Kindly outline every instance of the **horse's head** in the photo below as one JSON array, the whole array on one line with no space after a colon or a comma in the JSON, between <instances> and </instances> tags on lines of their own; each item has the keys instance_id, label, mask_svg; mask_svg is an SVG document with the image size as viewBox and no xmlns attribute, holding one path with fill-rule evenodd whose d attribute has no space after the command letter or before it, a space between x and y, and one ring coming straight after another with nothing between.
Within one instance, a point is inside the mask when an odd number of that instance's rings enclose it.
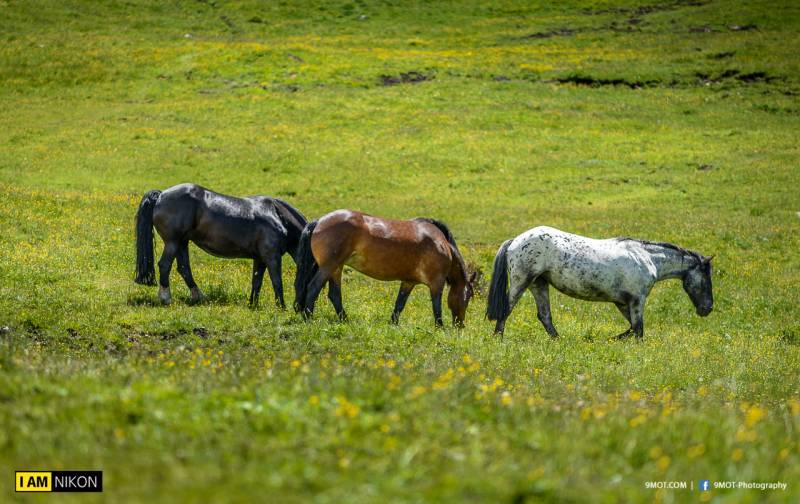
<instances>
[{"instance_id":1,"label":"horse's head","mask_svg":"<svg viewBox=\"0 0 800 504\"><path fill-rule=\"evenodd\" d=\"M703 317L709 315L713 308L713 299L711 273L712 271L711 261L714 256L708 257L700 256L696 264L685 271L683 278L683 288L690 298L696 308L697 314Z\"/></svg>"},{"instance_id":2,"label":"horse's head","mask_svg":"<svg viewBox=\"0 0 800 504\"><path fill-rule=\"evenodd\" d=\"M453 316L454 325L458 327L463 327L467 308L470 301L474 294L474 282L478 272L472 272L467 278L466 282L462 281L452 285L448 295L448 306Z\"/></svg>"}]
</instances>

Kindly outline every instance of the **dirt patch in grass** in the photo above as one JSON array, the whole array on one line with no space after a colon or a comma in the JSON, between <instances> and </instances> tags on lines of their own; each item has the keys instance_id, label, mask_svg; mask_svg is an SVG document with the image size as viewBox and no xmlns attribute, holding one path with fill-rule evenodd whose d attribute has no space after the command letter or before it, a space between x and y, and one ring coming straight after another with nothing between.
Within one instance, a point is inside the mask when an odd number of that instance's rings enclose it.
<instances>
[{"instance_id":1,"label":"dirt patch in grass","mask_svg":"<svg viewBox=\"0 0 800 504\"><path fill-rule=\"evenodd\" d=\"M790 327L782 330L779 336L779 340L785 344L794 345L800 345L800 327Z\"/></svg>"},{"instance_id":2,"label":"dirt patch in grass","mask_svg":"<svg viewBox=\"0 0 800 504\"><path fill-rule=\"evenodd\" d=\"M736 52L732 51L724 51L726 52L721 52L710 55L709 58L712 59L718 60L730 58L734 56Z\"/></svg>"},{"instance_id":3,"label":"dirt patch in grass","mask_svg":"<svg viewBox=\"0 0 800 504\"><path fill-rule=\"evenodd\" d=\"M770 83L778 81L783 81L787 78L783 76L770 75L766 72L762 71L758 71L743 73L737 69L727 69L715 75L700 71L695 72L695 75L704 85L720 83L733 80L747 84L762 83Z\"/></svg>"},{"instance_id":4,"label":"dirt patch in grass","mask_svg":"<svg viewBox=\"0 0 800 504\"><path fill-rule=\"evenodd\" d=\"M732 31L748 31L757 29L757 26L754 24L746 24L744 25L730 25L729 24L728 29Z\"/></svg>"},{"instance_id":5,"label":"dirt patch in grass","mask_svg":"<svg viewBox=\"0 0 800 504\"><path fill-rule=\"evenodd\" d=\"M572 74L565 77L555 79L555 82L562 84L572 84L578 86L596 87L613 86L620 86L627 87L631 89L636 89L655 86L661 84L661 81L655 80L639 81L641 80L629 80L621 78L598 78L586 75L578 74Z\"/></svg>"},{"instance_id":6,"label":"dirt patch in grass","mask_svg":"<svg viewBox=\"0 0 800 504\"><path fill-rule=\"evenodd\" d=\"M522 38L529 39L542 39L560 36L571 36L582 31L585 31L585 29L568 28L559 28L551 30L540 32L533 33Z\"/></svg>"},{"instance_id":7,"label":"dirt patch in grass","mask_svg":"<svg viewBox=\"0 0 800 504\"><path fill-rule=\"evenodd\" d=\"M596 88L609 86L618 87L626 87L630 89L638 89L652 87L661 87L676 88L728 83L737 84L769 84L786 81L786 76L771 75L763 71L743 72L737 69L727 69L716 74L698 70L691 75L683 77L678 76L670 80L651 79L647 80L632 80L621 77L599 77L583 74L570 74L563 77L559 77L549 82Z\"/></svg>"},{"instance_id":8,"label":"dirt patch in grass","mask_svg":"<svg viewBox=\"0 0 800 504\"><path fill-rule=\"evenodd\" d=\"M384 86L391 86L403 84L415 84L435 79L433 75L415 71L410 71L405 73L401 73L398 75L381 75L379 78L379 83Z\"/></svg>"}]
</instances>

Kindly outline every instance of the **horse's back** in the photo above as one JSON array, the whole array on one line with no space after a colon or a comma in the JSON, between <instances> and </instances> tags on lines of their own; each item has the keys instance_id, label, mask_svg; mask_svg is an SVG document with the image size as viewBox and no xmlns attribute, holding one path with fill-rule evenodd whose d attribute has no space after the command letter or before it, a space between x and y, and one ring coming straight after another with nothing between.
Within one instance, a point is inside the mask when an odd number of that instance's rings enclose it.
<instances>
[{"instance_id":1,"label":"horse's back","mask_svg":"<svg viewBox=\"0 0 800 504\"><path fill-rule=\"evenodd\" d=\"M529 230L515 238L509 248L511 250L520 250L533 254L540 255L546 252L558 253L568 258L575 255L604 260L628 254L627 248L619 244L616 239L597 239L571 233L547 226L539 226Z\"/></svg>"},{"instance_id":2,"label":"horse's back","mask_svg":"<svg viewBox=\"0 0 800 504\"><path fill-rule=\"evenodd\" d=\"M224 257L252 257L261 255L264 248L277 247L276 243L264 243L265 237L273 237L273 242L287 233L276 212L274 201L267 197L240 198L222 194L191 183L184 183L169 188L162 192L154 210L154 225L161 236L166 240L190 240L204 250L212 254Z\"/></svg>"},{"instance_id":3,"label":"horse's back","mask_svg":"<svg viewBox=\"0 0 800 504\"><path fill-rule=\"evenodd\" d=\"M332 230L342 236L354 235L364 239L387 240L394 242L420 242L432 232L436 233L440 232L434 226L415 221L391 220L348 209L340 209L329 213L319 219L314 234L323 234Z\"/></svg>"},{"instance_id":4,"label":"horse's back","mask_svg":"<svg viewBox=\"0 0 800 504\"><path fill-rule=\"evenodd\" d=\"M559 290L574 297L590 300L619 300L621 289L638 290L638 285L647 285L652 279L651 266L625 244L616 239L595 239L564 232L553 228L542 226L530 230L516 239L509 248L510 258L510 270L520 281L542 275Z\"/></svg>"},{"instance_id":5,"label":"horse's back","mask_svg":"<svg viewBox=\"0 0 800 504\"><path fill-rule=\"evenodd\" d=\"M311 246L315 257L323 262L342 262L371 277L383 280L398 280L421 282L425 283L431 275L428 270L449 267L451 259L450 251L441 231L432 223L420 221L390 220L351 210L338 210L321 217L313 234Z\"/></svg>"},{"instance_id":6,"label":"horse's back","mask_svg":"<svg viewBox=\"0 0 800 504\"><path fill-rule=\"evenodd\" d=\"M181 183L168 188L161 192L160 200L167 202L172 200L189 199L198 200L202 198L207 189L199 185L192 183Z\"/></svg>"}]
</instances>

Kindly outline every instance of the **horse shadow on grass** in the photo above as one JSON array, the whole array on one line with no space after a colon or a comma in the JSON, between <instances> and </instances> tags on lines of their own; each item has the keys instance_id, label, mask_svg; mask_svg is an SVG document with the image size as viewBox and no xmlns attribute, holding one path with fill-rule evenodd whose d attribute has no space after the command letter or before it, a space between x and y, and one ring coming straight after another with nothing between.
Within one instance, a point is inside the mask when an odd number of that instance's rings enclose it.
<instances>
[{"instance_id":1,"label":"horse shadow on grass","mask_svg":"<svg viewBox=\"0 0 800 504\"><path fill-rule=\"evenodd\" d=\"M173 290L173 303L177 302L191 306L209 304L213 305L230 306L240 305L247 306L247 300L243 294L237 294L225 289L223 286L213 285L208 287L204 294L203 299L199 301L193 301L188 291L186 292L176 289ZM157 307L164 306L155 291L151 293L147 292L140 292L130 293L127 297L126 304L130 306L142 306ZM262 300L262 305L263 303L267 300Z\"/></svg>"}]
</instances>

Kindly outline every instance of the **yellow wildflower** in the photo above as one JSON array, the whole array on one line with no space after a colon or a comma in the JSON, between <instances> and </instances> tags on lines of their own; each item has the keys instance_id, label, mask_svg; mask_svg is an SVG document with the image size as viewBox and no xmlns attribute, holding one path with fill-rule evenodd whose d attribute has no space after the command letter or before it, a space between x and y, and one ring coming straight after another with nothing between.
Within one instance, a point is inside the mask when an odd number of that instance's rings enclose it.
<instances>
[{"instance_id":1,"label":"yellow wildflower","mask_svg":"<svg viewBox=\"0 0 800 504\"><path fill-rule=\"evenodd\" d=\"M705 453L706 449L705 445L702 443L696 445L688 447L687 454L689 458L696 458L703 455Z\"/></svg>"},{"instance_id":2,"label":"yellow wildflower","mask_svg":"<svg viewBox=\"0 0 800 504\"><path fill-rule=\"evenodd\" d=\"M334 411L335 416L353 418L357 416L360 411L359 406L351 402L343 396L337 396L336 398L338 406Z\"/></svg>"},{"instance_id":3,"label":"yellow wildflower","mask_svg":"<svg viewBox=\"0 0 800 504\"><path fill-rule=\"evenodd\" d=\"M745 425L748 427L752 427L756 424L766 415L766 411L755 404L747 409L745 416Z\"/></svg>"},{"instance_id":4,"label":"yellow wildflower","mask_svg":"<svg viewBox=\"0 0 800 504\"><path fill-rule=\"evenodd\" d=\"M645 415L640 414L630 420L629 423L630 427L636 427L646 422L647 418Z\"/></svg>"},{"instance_id":5,"label":"yellow wildflower","mask_svg":"<svg viewBox=\"0 0 800 504\"><path fill-rule=\"evenodd\" d=\"M426 387L422 386L416 386L414 387L413 387L409 395L410 400L411 399L415 399L418 397L422 395L427 391Z\"/></svg>"}]
</instances>

